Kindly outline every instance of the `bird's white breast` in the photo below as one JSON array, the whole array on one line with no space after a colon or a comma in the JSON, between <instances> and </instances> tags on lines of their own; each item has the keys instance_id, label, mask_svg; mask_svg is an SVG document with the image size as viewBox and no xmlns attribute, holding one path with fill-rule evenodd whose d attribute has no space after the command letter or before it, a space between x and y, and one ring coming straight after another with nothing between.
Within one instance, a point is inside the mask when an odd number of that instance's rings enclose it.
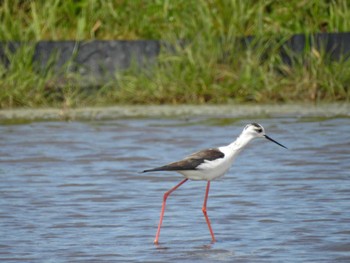
<instances>
[{"instance_id":1,"label":"bird's white breast","mask_svg":"<svg viewBox=\"0 0 350 263\"><path fill-rule=\"evenodd\" d=\"M201 164L198 166L196 170L195 170L177 171L187 178L194 180L205 180L209 181L214 180L222 176L228 171L232 164L234 160L234 155L232 151L228 146L224 146L219 148L219 150L223 152L225 154L223 158L219 158L214 160L206 160Z\"/></svg>"}]
</instances>

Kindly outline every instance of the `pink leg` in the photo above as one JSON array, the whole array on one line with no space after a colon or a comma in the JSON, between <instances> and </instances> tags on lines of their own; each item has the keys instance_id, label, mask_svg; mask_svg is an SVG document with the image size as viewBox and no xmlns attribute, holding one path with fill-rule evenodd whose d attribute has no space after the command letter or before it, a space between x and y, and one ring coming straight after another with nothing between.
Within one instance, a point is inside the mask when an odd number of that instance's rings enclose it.
<instances>
[{"instance_id":1,"label":"pink leg","mask_svg":"<svg viewBox=\"0 0 350 263\"><path fill-rule=\"evenodd\" d=\"M207 184L205 196L204 203L202 209L203 213L207 223L212 239L212 242L214 242L216 241L214 235L210 222L210 221L207 214L207 203L208 197L210 186L210 181L208 181Z\"/></svg>"},{"instance_id":2,"label":"pink leg","mask_svg":"<svg viewBox=\"0 0 350 263\"><path fill-rule=\"evenodd\" d=\"M162 207L161 211L160 218L156 235L154 242L154 244L158 244L158 243L160 232L161 227L165 210L166 205L166 201L169 195L184 183L188 180L187 178L183 180L178 184L174 187L172 188L164 194L163 199Z\"/></svg>"}]
</instances>

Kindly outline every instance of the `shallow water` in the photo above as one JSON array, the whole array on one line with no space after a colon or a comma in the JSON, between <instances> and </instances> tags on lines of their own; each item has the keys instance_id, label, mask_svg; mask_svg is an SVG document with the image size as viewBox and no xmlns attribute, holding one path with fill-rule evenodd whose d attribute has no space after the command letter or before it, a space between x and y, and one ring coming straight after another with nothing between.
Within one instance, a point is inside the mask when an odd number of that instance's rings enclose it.
<instances>
[{"instance_id":1,"label":"shallow water","mask_svg":"<svg viewBox=\"0 0 350 263\"><path fill-rule=\"evenodd\" d=\"M0 125L0 262L23 262L208 262L350 262L350 118L316 119L281 118L253 120L262 123L270 136L288 147L289 151L263 140L256 140L245 150L225 177L212 183L208 204L208 214L218 241L211 245L210 236L201 209L206 183L201 181L188 181L169 197L159 246L152 245L157 226L163 193L183 179L180 175L173 173L138 173L144 169L151 168L180 158L202 148L224 145L235 139L249 120L190 118L178 119L128 119L96 122L46 122L18 125Z\"/></svg>"}]
</instances>

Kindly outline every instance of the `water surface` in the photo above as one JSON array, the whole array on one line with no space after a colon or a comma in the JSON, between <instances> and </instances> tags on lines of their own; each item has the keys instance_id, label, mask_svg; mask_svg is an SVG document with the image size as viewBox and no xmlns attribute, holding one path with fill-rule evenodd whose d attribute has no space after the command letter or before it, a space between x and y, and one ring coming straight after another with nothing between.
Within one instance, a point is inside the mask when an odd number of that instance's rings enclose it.
<instances>
[{"instance_id":1,"label":"water surface","mask_svg":"<svg viewBox=\"0 0 350 263\"><path fill-rule=\"evenodd\" d=\"M0 126L0 260L14 262L209 262L350 262L350 119L282 118L250 120L196 118L169 119L125 119L110 121L76 122L45 122ZM228 174L222 179L212 183L208 204L208 213L218 242L210 244L210 236L201 209L206 183L201 181L189 181L178 189L168 200L159 246L152 245L157 226L163 193L178 183L183 177L174 173L155 173L141 174L142 170L174 161L202 148L224 145L235 139L245 124L255 120L263 125L269 135L290 149L286 150L266 140L256 140L241 154Z\"/></svg>"}]
</instances>

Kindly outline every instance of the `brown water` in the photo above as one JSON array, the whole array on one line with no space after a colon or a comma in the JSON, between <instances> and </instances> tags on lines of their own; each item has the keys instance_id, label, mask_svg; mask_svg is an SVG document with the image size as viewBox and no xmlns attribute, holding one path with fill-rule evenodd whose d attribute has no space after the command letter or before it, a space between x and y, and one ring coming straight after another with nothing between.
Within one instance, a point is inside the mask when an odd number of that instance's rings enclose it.
<instances>
[{"instance_id":1,"label":"brown water","mask_svg":"<svg viewBox=\"0 0 350 263\"><path fill-rule=\"evenodd\" d=\"M249 120L191 118L187 119L131 119L97 122L48 122L0 126L0 262L221 262L350 262L350 118L326 119L308 119L286 118L253 120L264 125L267 132L273 138L289 147L289 151L262 139L254 141L240 156L229 173L223 179L213 182L208 203L208 212L218 242L210 244L210 236L201 210L206 182L190 181L181 187L169 198L159 246L152 245L157 226L163 193L183 179L180 175L173 173L142 174L138 171L173 161L202 148L227 144L235 138Z\"/></svg>"}]
</instances>

